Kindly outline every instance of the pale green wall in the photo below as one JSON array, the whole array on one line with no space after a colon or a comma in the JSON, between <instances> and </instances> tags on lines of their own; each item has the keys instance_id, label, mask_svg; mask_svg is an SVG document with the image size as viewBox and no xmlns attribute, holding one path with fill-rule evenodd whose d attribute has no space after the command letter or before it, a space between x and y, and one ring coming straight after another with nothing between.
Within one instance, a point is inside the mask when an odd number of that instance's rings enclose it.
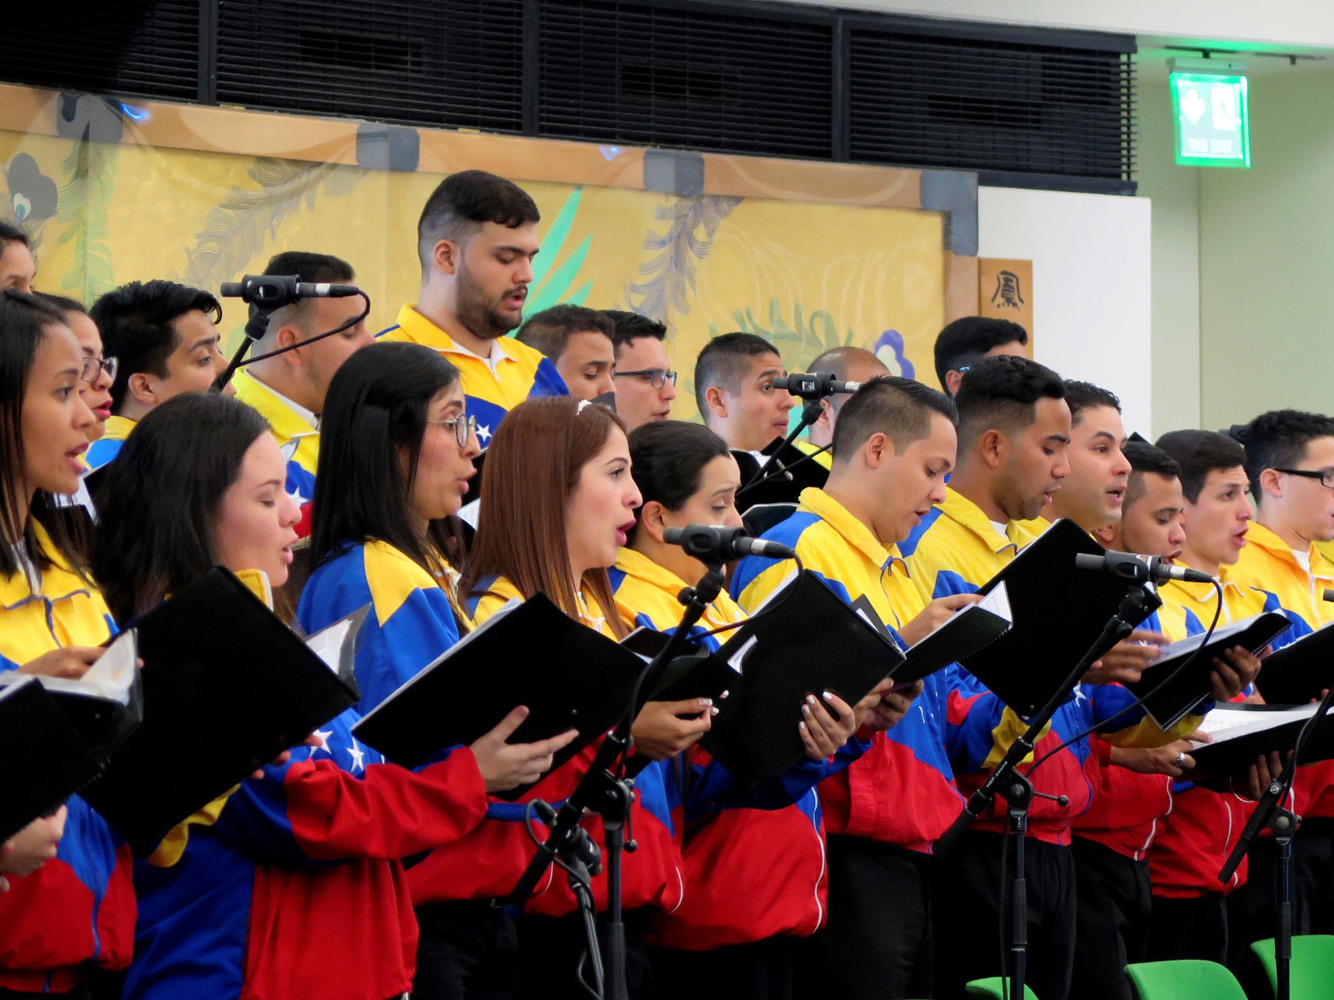
<instances>
[{"instance_id":1,"label":"pale green wall","mask_svg":"<svg viewBox=\"0 0 1334 1000\"><path fill-rule=\"evenodd\" d=\"M1200 170L1201 402L1205 426L1218 427L1245 420L1268 408L1287 407L1334 412L1334 146L1334 70L1302 70L1261 74L1250 79L1253 165L1250 171Z\"/></svg>"}]
</instances>

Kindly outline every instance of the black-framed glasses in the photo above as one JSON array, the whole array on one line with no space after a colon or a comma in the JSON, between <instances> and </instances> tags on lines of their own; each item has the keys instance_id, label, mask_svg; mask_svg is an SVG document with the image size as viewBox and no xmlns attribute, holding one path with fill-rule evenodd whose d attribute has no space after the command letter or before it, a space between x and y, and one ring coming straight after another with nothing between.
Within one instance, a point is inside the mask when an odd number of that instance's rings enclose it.
<instances>
[{"instance_id":1,"label":"black-framed glasses","mask_svg":"<svg viewBox=\"0 0 1334 1000\"><path fill-rule=\"evenodd\" d=\"M426 424L436 424L450 428L454 431L456 440L460 448L466 448L472 435L476 432L477 420L476 415L458 415L458 416L436 420L427 420Z\"/></svg>"},{"instance_id":2,"label":"black-framed glasses","mask_svg":"<svg viewBox=\"0 0 1334 1000\"><path fill-rule=\"evenodd\" d=\"M118 367L118 361L117 357L103 358L88 356L83 359L80 376L81 380L90 383L96 382L101 371L105 371L108 378L114 381Z\"/></svg>"},{"instance_id":3,"label":"black-framed glasses","mask_svg":"<svg viewBox=\"0 0 1334 1000\"><path fill-rule=\"evenodd\" d=\"M642 369L644 370L620 371L613 372L613 377L642 377L648 379L653 388L660 389L669 381L674 387L677 382L677 372L663 369Z\"/></svg>"},{"instance_id":4,"label":"black-framed glasses","mask_svg":"<svg viewBox=\"0 0 1334 1000\"><path fill-rule=\"evenodd\" d=\"M1334 490L1334 469L1323 470L1319 471L1287 469L1274 469L1280 473L1319 480L1323 486Z\"/></svg>"}]
</instances>

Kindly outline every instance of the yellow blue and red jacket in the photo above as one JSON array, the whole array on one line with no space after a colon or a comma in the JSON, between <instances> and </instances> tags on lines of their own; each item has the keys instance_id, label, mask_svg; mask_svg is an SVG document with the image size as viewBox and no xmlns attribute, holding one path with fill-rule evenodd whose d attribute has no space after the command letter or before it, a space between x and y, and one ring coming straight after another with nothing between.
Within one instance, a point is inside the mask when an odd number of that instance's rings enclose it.
<instances>
[{"instance_id":1,"label":"yellow blue and red jacket","mask_svg":"<svg viewBox=\"0 0 1334 1000\"><path fill-rule=\"evenodd\" d=\"M133 962L123 996L138 1000L200 995L231 1000L308 996L353 1000L398 995L410 989L415 970L417 927L402 859L466 837L485 817L486 793L475 758L466 747L444 752L415 771L393 765L352 735L361 714L351 708L314 733L319 745L293 748L289 762L264 768L263 778L249 778L176 827L149 858L136 863L135 879L141 902Z\"/></svg>"},{"instance_id":2,"label":"yellow blue and red jacket","mask_svg":"<svg viewBox=\"0 0 1334 1000\"><path fill-rule=\"evenodd\" d=\"M945 501L935 507L915 533L908 567L924 598L975 591L1013 558L1021 545L1036 537L1030 522L1007 524L1005 536L1000 535L977 504L948 487ZM1079 685L1056 713L1035 747L1035 761L1086 729L1097 729L1107 744L1129 747L1162 746L1199 727L1200 714L1188 715L1166 733L1135 704L1134 695L1119 685ZM1101 785L1099 754L1087 736L1060 750L1037 771L1033 781L1035 791L1068 797L1066 806L1042 797L1034 800L1027 830L1034 838L1059 845L1070 844L1070 823L1089 808L1095 789ZM971 708L970 696L985 689L975 678L961 671L955 676L962 696L951 703L952 721L957 724ZM1005 825L1004 804L998 802L994 810L977 821L975 828L999 832ZM984 774L957 772L961 791L970 792L983 781ZM1017 734L998 731L993 756L997 760ZM1211 703L1199 706L1202 713Z\"/></svg>"},{"instance_id":3,"label":"yellow blue and red jacket","mask_svg":"<svg viewBox=\"0 0 1334 1000\"><path fill-rule=\"evenodd\" d=\"M1181 857L1169 864L1185 878L1185 871L1204 872L1210 862L1202 859L1215 855L1232 818L1221 813L1215 805L1205 808L1211 814L1198 824L1186 815L1196 808L1189 799L1181 799L1182 792L1194 786L1160 774L1143 774L1108 762L1100 769L1100 782L1089 810L1073 822L1074 835L1092 840L1134 860L1146 860L1155 842L1165 833L1168 843L1158 848L1160 857L1179 852ZM1177 638L1204 632L1212 621L1217 599L1213 585L1172 581L1158 587L1165 604L1139 627ZM1219 626L1262 611L1258 596L1224 580L1225 603ZM1222 866L1222 858L1212 869L1211 882L1200 883L1210 891L1217 891L1216 873ZM1176 820L1169 822L1167 818L1177 810ZM1173 801L1185 802L1179 811Z\"/></svg>"},{"instance_id":4,"label":"yellow blue and red jacket","mask_svg":"<svg viewBox=\"0 0 1334 1000\"><path fill-rule=\"evenodd\" d=\"M823 826L815 784L857 759L868 747L863 741L852 740L829 762L803 762L782 778L787 789L767 801L749 800L702 748L692 747L683 758L668 764L670 779L689 786L679 790L674 826L685 879L684 899L674 912L659 914L650 929L650 940L658 946L686 950L703 950L758 941L779 934L807 936L823 925L826 916L827 886ZM666 632L674 631L683 609L676 596L687 583L637 550L623 548L610 575L620 616L629 624ZM705 631L745 620L745 612L725 594L720 594L691 632L697 641L714 650L720 646L719 637L701 635Z\"/></svg>"},{"instance_id":5,"label":"yellow blue and red jacket","mask_svg":"<svg viewBox=\"0 0 1334 1000\"><path fill-rule=\"evenodd\" d=\"M466 412L477 418L477 433L480 446L485 450L505 414L525 399L568 395L568 389L552 362L535 349L511 337L499 337L495 342L503 354L493 372L486 360L458 348L448 334L422 315L411 304L400 308L396 324L378 333L376 338L387 342L403 341L421 344L437 350L459 369L466 400Z\"/></svg>"},{"instance_id":6,"label":"yellow blue and red jacket","mask_svg":"<svg viewBox=\"0 0 1334 1000\"><path fill-rule=\"evenodd\" d=\"M84 457L89 471L96 471L114 459L119 453L126 439L138 422L125 417L114 415L106 419L103 436L90 445Z\"/></svg>"},{"instance_id":7,"label":"yellow blue and red jacket","mask_svg":"<svg viewBox=\"0 0 1334 1000\"><path fill-rule=\"evenodd\" d=\"M130 964L136 913L129 847L84 800L75 795L68 802L68 816L56 857L30 876L8 876L11 889L0 896L0 988L29 992L69 992L81 984L92 968L120 970ZM35 524L37 543L54 563L31 579L23 571L0 581L0 669L11 670L43 654L68 645L99 646L116 631L102 595L59 556L44 529Z\"/></svg>"},{"instance_id":8,"label":"yellow blue and red jacket","mask_svg":"<svg viewBox=\"0 0 1334 1000\"><path fill-rule=\"evenodd\" d=\"M1219 883L1217 876L1240 837L1253 804L1228 791L1222 792L1178 780L1171 785L1172 805L1147 853L1153 895L1165 898L1194 898L1219 893L1228 894L1247 882L1249 859L1243 859L1226 886ZM1164 604L1143 627L1156 629L1173 641L1208 630L1218 606L1217 593L1211 584L1170 580L1157 588ZM1225 594L1218 626L1265 611L1263 594L1238 585L1230 577L1230 567L1225 567L1219 577ZM1232 701L1244 701L1247 693L1241 692Z\"/></svg>"},{"instance_id":9,"label":"yellow blue and red jacket","mask_svg":"<svg viewBox=\"0 0 1334 1000\"><path fill-rule=\"evenodd\" d=\"M1246 535L1246 542L1236 563L1227 569L1228 579L1258 592L1264 599L1264 610L1282 612L1292 621L1292 627L1275 641L1274 648L1280 648L1334 620L1334 603L1323 599L1324 590L1334 586L1334 566L1318 543L1310 545L1310 572L1298 562L1291 548L1270 528L1252 520ZM1296 813L1304 817L1334 818L1334 761L1324 761L1299 768L1294 784ZM1263 695L1263 670L1257 684Z\"/></svg>"},{"instance_id":10,"label":"yellow blue and red jacket","mask_svg":"<svg viewBox=\"0 0 1334 1000\"><path fill-rule=\"evenodd\" d=\"M310 516L319 451L319 433L304 417L296 412L275 392L243 369L234 375L232 381L236 398L258 411L268 423L286 460L286 475L285 490L296 502L302 511L302 519L297 528L298 534L304 538L310 535Z\"/></svg>"},{"instance_id":11,"label":"yellow blue and red jacket","mask_svg":"<svg viewBox=\"0 0 1334 1000\"><path fill-rule=\"evenodd\" d=\"M951 667L930 676L910 712L892 730L874 735L870 750L856 763L819 785L828 833L863 837L928 854L964 805L954 781L953 759L963 760L966 771L980 766L991 755L994 728L1009 732L1017 726L1017 718L989 693L979 693L971 700L977 707L976 714L959 713L951 702L957 699ZM879 626L903 649L897 631L928 604L917 592L896 549L882 544L870 529L823 489L803 489L796 512L763 536L795 549L806 568L818 575L840 598ZM796 566L792 561L746 557L735 570L730 589L743 608L755 608L790 576Z\"/></svg>"}]
</instances>

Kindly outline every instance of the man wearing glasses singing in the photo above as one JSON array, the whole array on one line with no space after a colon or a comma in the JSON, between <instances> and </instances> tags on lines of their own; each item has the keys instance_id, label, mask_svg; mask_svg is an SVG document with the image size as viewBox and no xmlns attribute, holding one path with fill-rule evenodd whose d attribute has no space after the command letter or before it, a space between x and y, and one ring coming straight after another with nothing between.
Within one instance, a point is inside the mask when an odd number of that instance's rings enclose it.
<instances>
[{"instance_id":1,"label":"man wearing glasses singing","mask_svg":"<svg viewBox=\"0 0 1334 1000\"><path fill-rule=\"evenodd\" d=\"M615 368L613 374L613 387L616 413L626 422L628 431L651 421L669 419L672 401L676 398L676 372L671 370L665 343L667 329L662 323L632 312L609 309L606 314L614 321Z\"/></svg>"},{"instance_id":2,"label":"man wearing glasses singing","mask_svg":"<svg viewBox=\"0 0 1334 1000\"><path fill-rule=\"evenodd\" d=\"M1256 519L1228 579L1265 594L1268 610L1282 610L1294 624L1275 644L1276 648L1334 620L1334 603L1323 599L1326 588L1334 587L1334 565L1318 547L1334 538L1334 418L1291 409L1263 413L1236 433L1246 450L1245 471L1256 506ZM1294 838L1294 934L1334 933L1334 880L1327 860L1334 851L1334 761L1301 767L1297 772L1295 810L1303 818L1300 834ZM1273 936L1274 921L1272 873L1276 855L1269 840L1251 854L1250 887L1229 899L1230 945L1235 956L1253 940ZM1256 684L1263 696L1265 686L1263 672Z\"/></svg>"}]
</instances>

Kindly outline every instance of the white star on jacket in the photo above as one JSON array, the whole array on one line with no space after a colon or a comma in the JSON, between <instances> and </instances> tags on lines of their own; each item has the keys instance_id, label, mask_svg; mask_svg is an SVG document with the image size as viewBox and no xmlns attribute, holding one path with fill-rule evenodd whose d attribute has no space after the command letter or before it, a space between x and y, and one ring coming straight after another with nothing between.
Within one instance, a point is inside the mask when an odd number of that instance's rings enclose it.
<instances>
[{"instance_id":1,"label":"white star on jacket","mask_svg":"<svg viewBox=\"0 0 1334 1000\"><path fill-rule=\"evenodd\" d=\"M364 772L365 769L363 760L365 753L360 747L355 738L353 738L352 745L348 750L350 756L352 760L351 771L354 773L358 771Z\"/></svg>"},{"instance_id":2,"label":"white star on jacket","mask_svg":"<svg viewBox=\"0 0 1334 1000\"><path fill-rule=\"evenodd\" d=\"M312 757L321 750L332 756L332 752L329 747L328 738L333 735L332 731L321 731L317 730L312 734L320 741L319 745L311 748L310 756Z\"/></svg>"},{"instance_id":3,"label":"white star on jacket","mask_svg":"<svg viewBox=\"0 0 1334 1000\"><path fill-rule=\"evenodd\" d=\"M485 443L489 441L492 435L492 433L489 425L480 425L475 429L480 442Z\"/></svg>"}]
</instances>

